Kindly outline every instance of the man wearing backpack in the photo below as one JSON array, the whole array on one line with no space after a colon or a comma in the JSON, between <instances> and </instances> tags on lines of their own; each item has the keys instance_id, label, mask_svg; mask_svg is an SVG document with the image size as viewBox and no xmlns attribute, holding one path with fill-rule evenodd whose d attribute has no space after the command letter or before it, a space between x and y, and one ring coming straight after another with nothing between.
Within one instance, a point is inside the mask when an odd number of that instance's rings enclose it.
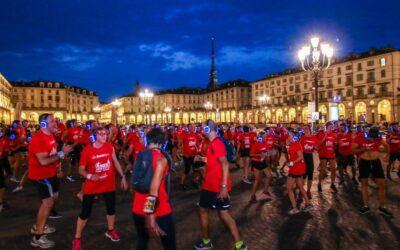
<instances>
[{"instance_id":1,"label":"man wearing backpack","mask_svg":"<svg viewBox=\"0 0 400 250\"><path fill-rule=\"evenodd\" d=\"M171 161L169 155L161 149L165 139L163 131L159 128L153 128L147 134L147 150L140 152L136 161L132 179L133 188L137 188L133 198L132 213L138 237L136 250L146 250L150 236L160 237L164 250L176 250L175 226L172 216L172 211L166 186L166 180L168 178ZM144 173L134 172L146 166L147 162L151 162L151 167L150 171L151 177L150 181L145 183L139 183L143 180L137 177ZM150 161L146 160L144 154L151 153ZM146 162L146 164L141 164L140 161Z\"/></svg>"},{"instance_id":2,"label":"man wearing backpack","mask_svg":"<svg viewBox=\"0 0 400 250\"><path fill-rule=\"evenodd\" d=\"M204 134L210 141L206 154L207 159L205 176L200 195L199 208L199 216L202 239L194 244L194 248L198 250L204 250L213 249L209 234L209 211L213 209L217 210L219 216L229 229L235 241L235 249L245 250L249 249L241 239L235 220L231 216L228 210L230 207L229 192L231 189L231 183L229 175L229 164L227 159L225 146L221 139L218 137L216 123L212 120L207 120L203 130Z\"/></svg>"}]
</instances>

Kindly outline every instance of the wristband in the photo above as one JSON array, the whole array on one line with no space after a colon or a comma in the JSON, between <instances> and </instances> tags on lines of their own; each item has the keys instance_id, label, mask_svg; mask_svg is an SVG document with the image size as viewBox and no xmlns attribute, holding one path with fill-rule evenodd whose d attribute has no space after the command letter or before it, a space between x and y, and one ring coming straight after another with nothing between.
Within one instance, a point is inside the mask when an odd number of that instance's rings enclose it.
<instances>
[{"instance_id":1,"label":"wristband","mask_svg":"<svg viewBox=\"0 0 400 250\"><path fill-rule=\"evenodd\" d=\"M63 151L59 151L58 150L57 155L60 159L62 159L66 156L65 155Z\"/></svg>"},{"instance_id":2,"label":"wristband","mask_svg":"<svg viewBox=\"0 0 400 250\"><path fill-rule=\"evenodd\" d=\"M89 174L86 175L86 179L91 180L92 176L93 175L89 173Z\"/></svg>"},{"instance_id":3,"label":"wristband","mask_svg":"<svg viewBox=\"0 0 400 250\"><path fill-rule=\"evenodd\" d=\"M158 199L158 197L157 196L149 195L146 199L143 210L144 213L149 214L154 214L155 212L156 207Z\"/></svg>"},{"instance_id":4,"label":"wristband","mask_svg":"<svg viewBox=\"0 0 400 250\"><path fill-rule=\"evenodd\" d=\"M290 162L289 163L289 167L293 167L294 166L294 162L292 161Z\"/></svg>"},{"instance_id":5,"label":"wristband","mask_svg":"<svg viewBox=\"0 0 400 250\"><path fill-rule=\"evenodd\" d=\"M226 189L227 187L227 185L226 184L222 184L221 187L221 189Z\"/></svg>"}]
</instances>

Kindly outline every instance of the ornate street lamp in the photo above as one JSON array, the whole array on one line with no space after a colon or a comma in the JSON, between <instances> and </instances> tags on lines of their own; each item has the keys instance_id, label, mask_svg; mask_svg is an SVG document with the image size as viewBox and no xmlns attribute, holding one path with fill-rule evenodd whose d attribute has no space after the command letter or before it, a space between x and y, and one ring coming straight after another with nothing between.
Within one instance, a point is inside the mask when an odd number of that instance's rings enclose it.
<instances>
[{"instance_id":1,"label":"ornate street lamp","mask_svg":"<svg viewBox=\"0 0 400 250\"><path fill-rule=\"evenodd\" d=\"M206 118L209 119L209 114L208 114L210 110L211 110L213 105L212 104L211 102L207 101L204 105L204 106L206 110Z\"/></svg>"},{"instance_id":2,"label":"ornate street lamp","mask_svg":"<svg viewBox=\"0 0 400 250\"><path fill-rule=\"evenodd\" d=\"M139 93L139 96L143 101L145 105L145 118L146 124L149 124L148 115L148 109L149 103L154 96L154 93L150 91L147 89L144 90L146 91Z\"/></svg>"},{"instance_id":3,"label":"ornate street lamp","mask_svg":"<svg viewBox=\"0 0 400 250\"><path fill-rule=\"evenodd\" d=\"M310 45L305 46L298 51L298 57L301 63L301 65L304 71L311 72L313 75L314 84L315 106L315 112L319 112L318 109L318 91L319 73L330 66L334 50L329 44L325 43L320 43L319 37L314 37L310 39Z\"/></svg>"}]
</instances>

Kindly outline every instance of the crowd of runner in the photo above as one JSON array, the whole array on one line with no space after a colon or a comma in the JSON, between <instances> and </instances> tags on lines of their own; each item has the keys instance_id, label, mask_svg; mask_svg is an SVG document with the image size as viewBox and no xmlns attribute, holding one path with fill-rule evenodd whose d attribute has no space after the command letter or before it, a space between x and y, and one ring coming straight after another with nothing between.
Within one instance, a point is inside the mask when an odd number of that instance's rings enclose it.
<instances>
[{"instance_id":1,"label":"crowd of runner","mask_svg":"<svg viewBox=\"0 0 400 250\"><path fill-rule=\"evenodd\" d=\"M31 181L38 192L41 201L35 224L31 228L32 238L30 245L41 248L55 247L55 243L46 237L57 230L47 224L48 218L62 218L55 208L59 195L60 179L74 184L78 178L84 179L79 192L74 194L81 202L82 208L76 222L75 236L72 240L72 249L77 250L84 246L81 236L90 216L94 200L99 197L105 200L107 228L104 235L112 241L119 241L120 237L115 227L116 195L117 184L124 190L132 190L132 215L138 238L136 249L146 249L151 236L157 236L165 249L176 249L175 228L173 218L173 208L169 200L169 175L174 172L179 174L179 193L191 189L199 189L198 207L200 240L194 243L194 249L204 250L213 248L209 231L209 210L215 210L232 235L235 249L249 249L242 239L234 218L229 214L230 202L229 195L231 188L230 171L243 170L243 185L248 185L252 192L248 199L251 204L264 199L289 199L292 207L287 213L291 215L313 210L311 188L315 180L318 191L322 192L323 182L330 182L331 192L338 193L338 186L347 181L361 190L363 202L359 211L362 215L370 213L368 181L374 181L377 186L379 207L377 212L388 217L393 215L386 207L385 181L394 173L400 176L400 170L394 171L395 161L400 159L400 133L398 123L390 123L386 128L373 125L352 124L348 122L328 122L319 127L294 123L289 124L257 125L218 124L209 119L205 123L182 125L140 125L118 126L90 121L84 123L74 120L63 122L50 114L44 114L39 117L39 124L31 124L27 121L14 121L11 126L2 126L0 133L0 212L6 212L9 207L6 201L7 196L23 191L27 180ZM145 152L149 152L153 169L148 192L138 192L131 178L144 161ZM286 178L287 197L276 197L270 189L272 180ZM5 195L5 188L7 180L18 184L9 194ZM381 161L388 162L385 173ZM265 183L259 192L263 177ZM318 177L314 177L314 172L319 172ZM314 160L319 159L319 166Z\"/></svg>"}]
</instances>

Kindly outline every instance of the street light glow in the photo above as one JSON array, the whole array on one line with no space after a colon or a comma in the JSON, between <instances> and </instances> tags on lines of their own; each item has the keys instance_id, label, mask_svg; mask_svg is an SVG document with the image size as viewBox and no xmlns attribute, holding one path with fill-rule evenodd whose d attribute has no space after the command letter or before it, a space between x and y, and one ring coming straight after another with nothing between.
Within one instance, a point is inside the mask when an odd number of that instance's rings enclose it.
<instances>
[{"instance_id":1,"label":"street light glow","mask_svg":"<svg viewBox=\"0 0 400 250\"><path fill-rule=\"evenodd\" d=\"M115 99L112 103L113 106L120 106L122 103L117 99Z\"/></svg>"}]
</instances>

